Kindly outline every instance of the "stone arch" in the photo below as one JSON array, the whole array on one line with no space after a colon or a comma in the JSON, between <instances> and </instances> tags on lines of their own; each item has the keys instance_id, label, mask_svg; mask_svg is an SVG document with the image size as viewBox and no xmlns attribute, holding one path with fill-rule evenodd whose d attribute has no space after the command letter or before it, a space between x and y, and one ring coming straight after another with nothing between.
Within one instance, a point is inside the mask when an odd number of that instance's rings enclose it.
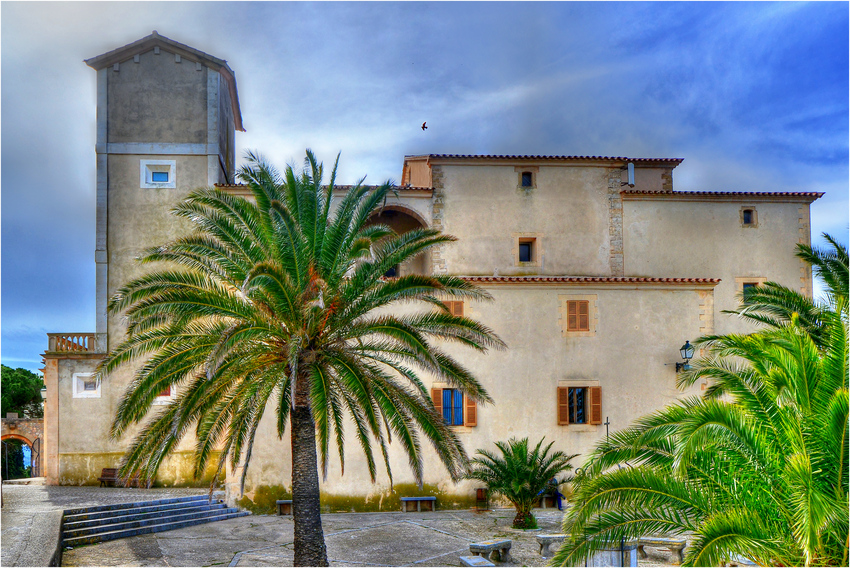
<instances>
[{"instance_id":1,"label":"stone arch","mask_svg":"<svg viewBox=\"0 0 850 568\"><path fill-rule=\"evenodd\" d=\"M22 435L17 434L13 434L5 434L0 437L0 442L5 441L9 439L13 439L21 441L32 448L34 440L30 440Z\"/></svg>"},{"instance_id":2,"label":"stone arch","mask_svg":"<svg viewBox=\"0 0 850 568\"><path fill-rule=\"evenodd\" d=\"M367 224L381 223L387 225L399 234L403 234L416 228L428 228L429 224L418 212L406 206L398 204L388 204L379 209L369 217ZM397 267L397 277L409 274L419 274L426 275L431 273L431 263L430 254L425 252Z\"/></svg>"}]
</instances>

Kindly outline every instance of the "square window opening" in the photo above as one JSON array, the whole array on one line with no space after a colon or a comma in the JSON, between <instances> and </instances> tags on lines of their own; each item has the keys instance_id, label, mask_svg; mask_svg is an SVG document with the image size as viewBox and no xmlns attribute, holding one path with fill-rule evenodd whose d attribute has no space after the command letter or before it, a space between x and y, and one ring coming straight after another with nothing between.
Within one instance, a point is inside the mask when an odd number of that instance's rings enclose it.
<instances>
[{"instance_id":1,"label":"square window opening","mask_svg":"<svg viewBox=\"0 0 850 568\"><path fill-rule=\"evenodd\" d=\"M535 239L520 239L518 245L518 261L522 263L534 262L536 255Z\"/></svg>"},{"instance_id":2,"label":"square window opening","mask_svg":"<svg viewBox=\"0 0 850 568\"><path fill-rule=\"evenodd\" d=\"M743 223L747 225L749 225L753 223L753 211L749 209L745 209L743 212Z\"/></svg>"},{"instance_id":3,"label":"square window opening","mask_svg":"<svg viewBox=\"0 0 850 568\"><path fill-rule=\"evenodd\" d=\"M533 177L532 172L528 171L521 172L521 186L526 188L533 187Z\"/></svg>"},{"instance_id":4,"label":"square window opening","mask_svg":"<svg viewBox=\"0 0 850 568\"><path fill-rule=\"evenodd\" d=\"M567 331L590 331L589 320L589 300L571 300L567 302Z\"/></svg>"},{"instance_id":5,"label":"square window opening","mask_svg":"<svg viewBox=\"0 0 850 568\"><path fill-rule=\"evenodd\" d=\"M568 390L568 402L569 422L572 424L587 424L587 387L571 387L566 390Z\"/></svg>"},{"instance_id":6,"label":"square window opening","mask_svg":"<svg viewBox=\"0 0 850 568\"><path fill-rule=\"evenodd\" d=\"M156 183L164 183L169 181L169 172L165 171L152 171L151 174L152 181Z\"/></svg>"},{"instance_id":7,"label":"square window opening","mask_svg":"<svg viewBox=\"0 0 850 568\"><path fill-rule=\"evenodd\" d=\"M448 425L464 425L463 414L463 393L458 389L443 389L442 394L442 412L444 420Z\"/></svg>"}]
</instances>

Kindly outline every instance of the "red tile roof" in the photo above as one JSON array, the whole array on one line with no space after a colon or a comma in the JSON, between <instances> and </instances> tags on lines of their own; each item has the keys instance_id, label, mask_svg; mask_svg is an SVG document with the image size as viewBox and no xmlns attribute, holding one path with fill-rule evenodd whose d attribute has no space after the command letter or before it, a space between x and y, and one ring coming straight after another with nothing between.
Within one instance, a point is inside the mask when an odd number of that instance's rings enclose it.
<instances>
[{"instance_id":1,"label":"red tile roof","mask_svg":"<svg viewBox=\"0 0 850 568\"><path fill-rule=\"evenodd\" d=\"M464 280L472 282L489 283L593 283L629 283L642 284L651 283L674 284L717 284L722 280L713 278L664 278L642 277L579 277L557 276L462 276Z\"/></svg>"},{"instance_id":2,"label":"red tile roof","mask_svg":"<svg viewBox=\"0 0 850 568\"><path fill-rule=\"evenodd\" d=\"M403 186L391 186L391 191L433 191L433 188L425 187ZM219 184L213 184L219 188L246 189L248 184ZM340 190L349 190L355 186L351 185L335 185L335 189ZM379 187L379 185L367 185L366 187L374 188Z\"/></svg>"},{"instance_id":3,"label":"red tile roof","mask_svg":"<svg viewBox=\"0 0 850 568\"><path fill-rule=\"evenodd\" d=\"M427 154L423 155L411 155L405 156L405 159L425 158L436 159L462 159L467 160L471 159L492 160L575 160L590 160L605 161L628 162L660 162L672 164L679 164L685 159L681 158L639 158L596 156L554 155L470 155L448 154Z\"/></svg>"},{"instance_id":4,"label":"red tile roof","mask_svg":"<svg viewBox=\"0 0 850 568\"><path fill-rule=\"evenodd\" d=\"M646 194L669 195L679 195L734 196L746 196L750 195L769 196L794 196L813 197L818 198L823 196L824 192L743 192L739 191L733 192L707 191L676 191L652 190L643 190L627 189L620 192L624 194Z\"/></svg>"}]
</instances>

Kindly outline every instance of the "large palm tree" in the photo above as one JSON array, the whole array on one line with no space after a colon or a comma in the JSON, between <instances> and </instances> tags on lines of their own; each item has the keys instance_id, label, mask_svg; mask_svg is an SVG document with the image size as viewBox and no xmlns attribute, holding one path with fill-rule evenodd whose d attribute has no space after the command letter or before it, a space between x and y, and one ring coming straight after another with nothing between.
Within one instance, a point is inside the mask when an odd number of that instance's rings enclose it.
<instances>
[{"instance_id":1,"label":"large palm tree","mask_svg":"<svg viewBox=\"0 0 850 568\"><path fill-rule=\"evenodd\" d=\"M296 565L328 565L320 517L317 448L325 474L334 438L343 467L344 422L350 418L374 483L377 469L371 443L376 440L392 483L387 446L393 437L407 454L416 482L423 482L421 432L434 448L454 481L466 471L466 456L461 443L434 408L418 372L424 370L483 404L492 400L470 372L436 345L452 341L481 351L504 344L489 329L469 319L452 315L440 299L489 299L488 294L458 277L413 275L390 279L383 276L392 267L454 238L426 228L396 236L387 226L368 223L391 187L387 184L377 188L356 184L335 204L333 196L336 164L326 187L322 185L323 169L310 151L301 174L288 167L282 175L253 153L239 175L253 195L253 202L214 188L195 191L172 210L174 214L193 223L193 234L145 251L140 262L168 264L123 286L111 299L110 311L126 315L128 337L107 356L99 371L104 374L135 361L142 361L120 404L111 432L117 438L135 423L146 421L124 458L123 473L139 471L144 478L152 478L165 457L191 428L196 434L195 475L199 476L218 452L217 470L243 463L243 487L259 422L269 409L281 438L288 423L291 429L292 487ZM166 387L177 387L177 399L151 417L151 403ZM395 315L384 308L401 302L419 302L427 309L408 315Z\"/></svg>"},{"instance_id":2,"label":"large palm tree","mask_svg":"<svg viewBox=\"0 0 850 568\"><path fill-rule=\"evenodd\" d=\"M569 462L579 454L568 455L560 451L549 453L554 441L543 447L545 438L540 440L534 448L530 448L528 437L519 440L512 438L507 442L495 442L500 454L486 450L477 450L477 456L470 461L471 468L466 478L484 482L491 493L501 495L511 502L517 511L512 525L517 528L534 528L537 524L531 511L551 479L572 468Z\"/></svg>"},{"instance_id":3,"label":"large palm tree","mask_svg":"<svg viewBox=\"0 0 850 568\"><path fill-rule=\"evenodd\" d=\"M689 398L646 417L597 446L576 488L575 505L565 519L565 528L574 537L553 558L554 565L574 565L610 543L649 534L689 535L692 546L687 549L685 565L718 565L739 554L761 565L823 565L846 566L848 562L848 364L848 333L846 319L846 250L842 277L840 259L833 267L838 279L825 279L831 304L818 306L818 318L805 320L793 311L767 322L767 328L753 334L704 337L701 341L711 352L680 377L679 386L689 386L706 377L712 381L703 398ZM781 297L793 299L794 292L783 288ZM766 301L762 297L762 313L771 313ZM792 300L804 307L805 297Z\"/></svg>"}]
</instances>

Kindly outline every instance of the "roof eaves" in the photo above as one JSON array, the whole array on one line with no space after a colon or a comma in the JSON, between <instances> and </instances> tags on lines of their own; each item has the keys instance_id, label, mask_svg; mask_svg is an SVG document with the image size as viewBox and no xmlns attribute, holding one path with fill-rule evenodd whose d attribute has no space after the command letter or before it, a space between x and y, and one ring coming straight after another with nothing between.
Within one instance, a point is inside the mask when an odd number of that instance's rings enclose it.
<instances>
[{"instance_id":1,"label":"roof eaves","mask_svg":"<svg viewBox=\"0 0 850 568\"><path fill-rule=\"evenodd\" d=\"M564 283L587 284L670 284L693 285L716 285L722 280L718 278L666 278L644 277L581 277L559 276L460 276L464 280L472 282L491 283Z\"/></svg>"}]
</instances>

